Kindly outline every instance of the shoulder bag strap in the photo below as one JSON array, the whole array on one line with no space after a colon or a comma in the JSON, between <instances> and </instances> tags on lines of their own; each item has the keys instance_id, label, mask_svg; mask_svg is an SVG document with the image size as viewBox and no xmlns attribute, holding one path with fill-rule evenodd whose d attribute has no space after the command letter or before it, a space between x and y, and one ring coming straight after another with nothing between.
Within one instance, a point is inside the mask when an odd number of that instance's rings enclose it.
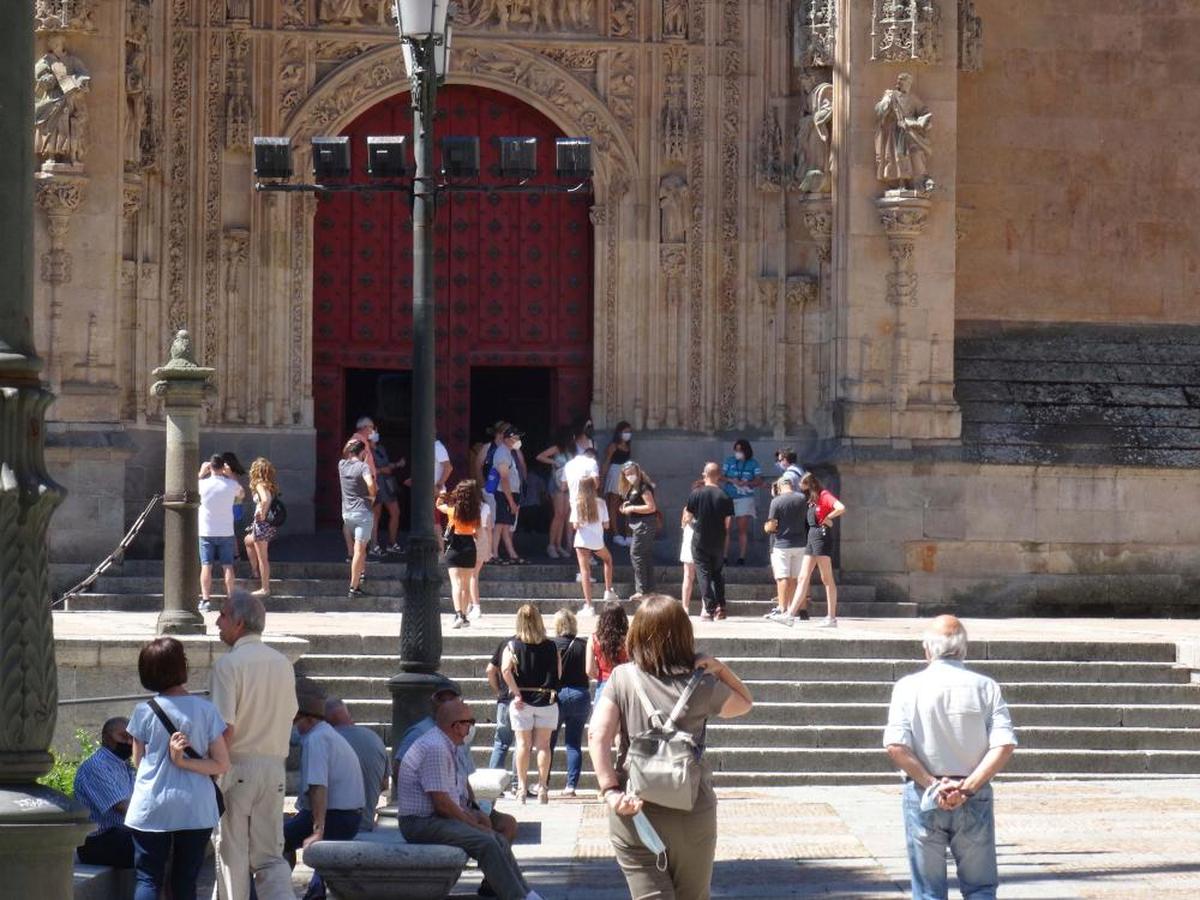
<instances>
[{"instance_id":1,"label":"shoulder bag strap","mask_svg":"<svg viewBox=\"0 0 1200 900\"><path fill-rule=\"evenodd\" d=\"M179 730L153 697L147 701L148 705L162 724L168 733L168 737ZM204 759L190 746L185 749L184 754L190 758L197 759Z\"/></svg>"},{"instance_id":2,"label":"shoulder bag strap","mask_svg":"<svg viewBox=\"0 0 1200 900\"><path fill-rule=\"evenodd\" d=\"M633 664L632 669L633 685L645 712L651 724L661 728L669 722L662 712L656 708L649 698L645 691L643 678L647 677Z\"/></svg>"},{"instance_id":3,"label":"shoulder bag strap","mask_svg":"<svg viewBox=\"0 0 1200 900\"><path fill-rule=\"evenodd\" d=\"M704 669L695 669L689 681L671 713L668 722L674 729L679 730L678 721L685 711L688 703L696 690L704 674Z\"/></svg>"}]
</instances>

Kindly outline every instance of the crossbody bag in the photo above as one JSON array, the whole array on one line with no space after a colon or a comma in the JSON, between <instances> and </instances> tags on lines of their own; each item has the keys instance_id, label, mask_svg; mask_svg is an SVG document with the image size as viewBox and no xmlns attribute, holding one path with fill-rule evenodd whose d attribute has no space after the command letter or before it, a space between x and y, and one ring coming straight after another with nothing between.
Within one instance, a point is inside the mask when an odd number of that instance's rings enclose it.
<instances>
[{"instance_id":1,"label":"crossbody bag","mask_svg":"<svg viewBox=\"0 0 1200 900\"><path fill-rule=\"evenodd\" d=\"M148 705L168 732L168 738L179 730L153 698L148 701ZM219 818L224 815L225 805L222 791L218 785L216 776L210 776L213 785ZM201 760L205 758L196 752L193 747L189 746L184 751L184 755L192 759Z\"/></svg>"}]
</instances>

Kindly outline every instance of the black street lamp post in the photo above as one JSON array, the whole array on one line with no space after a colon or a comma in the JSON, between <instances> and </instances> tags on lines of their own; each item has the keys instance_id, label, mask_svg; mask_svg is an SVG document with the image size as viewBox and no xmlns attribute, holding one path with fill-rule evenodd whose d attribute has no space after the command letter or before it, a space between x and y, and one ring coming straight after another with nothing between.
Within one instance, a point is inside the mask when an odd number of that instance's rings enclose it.
<instances>
[{"instance_id":1,"label":"black street lamp post","mask_svg":"<svg viewBox=\"0 0 1200 900\"><path fill-rule=\"evenodd\" d=\"M293 183L289 138L254 138L256 190L296 192L407 192L411 196L413 252L412 442L410 456L412 462L411 525L400 636L400 672L388 682L393 699L392 742L398 742L406 727L427 715L430 694L450 682L438 672L442 649L439 595L442 580L435 533L433 481L423 476L434 471L435 413L435 318L433 228L437 197L447 192L574 192L583 189L591 178L591 142L586 138L559 139L556 143L556 171L564 185L526 186L536 167L536 142L530 138L501 138L500 175L517 181L511 186L487 187L469 183L478 173L478 139L446 138L441 174L434 167L434 128L437 87L445 75L449 51L448 0L398 0L396 11L400 40L412 86L414 169L409 177L402 138L368 138L369 174L382 180L353 185L344 180L351 170L348 138L313 138L314 170L320 184Z\"/></svg>"}]
</instances>

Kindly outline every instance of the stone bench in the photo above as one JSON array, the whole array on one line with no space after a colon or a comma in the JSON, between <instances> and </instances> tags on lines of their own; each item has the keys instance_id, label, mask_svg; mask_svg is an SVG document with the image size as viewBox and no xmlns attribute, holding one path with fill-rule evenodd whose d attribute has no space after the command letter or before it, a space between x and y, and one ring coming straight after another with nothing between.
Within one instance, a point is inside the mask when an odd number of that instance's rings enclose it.
<instances>
[{"instance_id":1,"label":"stone bench","mask_svg":"<svg viewBox=\"0 0 1200 900\"><path fill-rule=\"evenodd\" d=\"M317 871L325 882L331 898L339 900L393 900L399 896L408 900L442 900L450 894L468 860L467 854L459 848L440 845L409 845L396 828L381 827L361 834L352 841L320 841L306 848L303 855L305 864Z\"/></svg>"},{"instance_id":2,"label":"stone bench","mask_svg":"<svg viewBox=\"0 0 1200 900\"><path fill-rule=\"evenodd\" d=\"M74 867L74 879L73 900L126 900L133 897L135 884L133 869L117 869L112 867L91 865L75 862Z\"/></svg>"}]
</instances>

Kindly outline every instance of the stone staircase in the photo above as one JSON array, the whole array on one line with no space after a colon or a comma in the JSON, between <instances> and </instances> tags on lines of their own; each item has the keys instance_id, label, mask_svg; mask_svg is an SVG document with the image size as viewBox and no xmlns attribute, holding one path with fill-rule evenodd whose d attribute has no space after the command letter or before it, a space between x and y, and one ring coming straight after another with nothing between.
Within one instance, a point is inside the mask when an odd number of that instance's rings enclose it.
<instances>
[{"instance_id":1,"label":"stone staircase","mask_svg":"<svg viewBox=\"0 0 1200 900\"><path fill-rule=\"evenodd\" d=\"M405 566L399 562L370 563L365 587L371 596L348 601L346 597L348 566L343 563L315 562L281 562L272 564L272 596L266 600L268 612L397 612L403 609ZM578 568L565 562L501 567L486 566L481 577L481 600L485 613L512 616L522 603L534 601L542 612L551 614L563 605L578 605L582 597L580 585L573 580ZM147 612L162 609L162 567L159 561L126 561L119 572L101 577L89 592L69 599L61 607L68 612L101 610ZM750 566L727 568L727 599L729 616L759 617L774 604L775 588L769 569ZM873 585L839 585L839 615L847 617L914 617L917 613L916 603L878 601ZM682 570L678 565L659 567L656 571L659 588L678 595ZM628 566L616 566L614 588L621 597L628 598L633 592L632 573ZM824 593L819 584L813 588L814 610L824 615ZM443 581L442 612L452 612L449 583ZM248 577L248 565L242 562L238 575ZM214 592L223 593L219 577L214 579ZM595 597L599 599L604 584L596 583ZM594 579L602 578L600 567L594 567ZM71 578L61 570L63 584Z\"/></svg>"},{"instance_id":2,"label":"stone staircase","mask_svg":"<svg viewBox=\"0 0 1200 900\"><path fill-rule=\"evenodd\" d=\"M1200 776L1200 684L1190 683L1190 670L1175 664L1175 646L1169 643L980 642L972 644L973 667L1001 681L1022 744L1004 777L1029 779ZM757 703L748 717L709 725L707 753L719 787L886 782L896 777L880 742L893 680L921 667L917 641L804 633L763 622L761 636L703 638L699 647L722 658L747 682ZM390 744L390 699L385 682L398 671L395 637L311 635L311 648L297 669L328 693L345 698L358 722L376 727ZM495 706L484 675L488 658L500 642L501 636L448 632L441 671L458 682L480 723L474 754L478 764L485 765L493 736ZM566 756L560 744L553 768L561 774ZM595 786L589 774L583 786Z\"/></svg>"},{"instance_id":3,"label":"stone staircase","mask_svg":"<svg viewBox=\"0 0 1200 900\"><path fill-rule=\"evenodd\" d=\"M1200 328L1179 326L1007 326L962 322L955 343L956 395L963 413L962 445L966 458L995 463L1038 463L1113 464L1193 467L1200 463Z\"/></svg>"}]
</instances>

